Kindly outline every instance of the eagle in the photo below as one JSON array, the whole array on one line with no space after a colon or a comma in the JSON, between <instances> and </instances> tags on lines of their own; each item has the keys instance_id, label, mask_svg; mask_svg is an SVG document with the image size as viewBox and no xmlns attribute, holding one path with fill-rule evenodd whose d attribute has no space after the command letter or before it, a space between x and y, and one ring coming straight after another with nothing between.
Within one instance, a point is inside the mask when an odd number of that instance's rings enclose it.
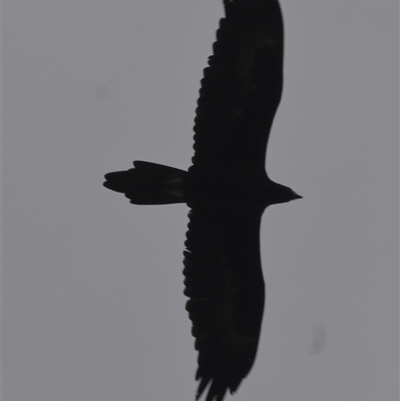
<instances>
[{"instance_id":1,"label":"eagle","mask_svg":"<svg viewBox=\"0 0 400 401\"><path fill-rule=\"evenodd\" d=\"M183 263L184 293L189 299L186 304L198 353L198 367L195 379L199 381L196 400L207 390L206 401L222 401L227 391L233 395L254 364L258 346L264 308L265 290L260 254L260 227L262 214L267 206L291 201L302 197L288 187L272 181L266 173L265 164L267 144L274 116L281 98L283 79L283 22L278 0L223 0L225 15L220 21L212 53L204 70L197 104L194 129L194 155L188 171L143 161L133 161L134 168L106 174L104 187L122 193L135 205L151 205L185 203L190 208Z\"/></svg>"}]
</instances>

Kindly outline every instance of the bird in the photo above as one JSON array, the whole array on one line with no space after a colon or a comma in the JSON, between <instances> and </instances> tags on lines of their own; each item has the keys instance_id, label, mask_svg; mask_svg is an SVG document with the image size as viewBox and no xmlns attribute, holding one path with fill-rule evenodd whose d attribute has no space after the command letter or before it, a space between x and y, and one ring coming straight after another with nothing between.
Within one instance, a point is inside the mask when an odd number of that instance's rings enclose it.
<instances>
[{"instance_id":1,"label":"bird","mask_svg":"<svg viewBox=\"0 0 400 401\"><path fill-rule=\"evenodd\" d=\"M138 160L133 162L134 168L106 174L104 187L124 194L134 205L152 205L186 203L190 210L183 261L184 293L188 298L186 309L192 324L191 332L195 340L194 346L198 353L198 366L195 378L198 383L196 401L205 393L205 401L222 401L228 391L233 395L254 364L259 342L265 299L265 288L260 253L260 228L263 212L270 205L283 203L302 198L290 188L272 181L268 176L265 168L267 144L274 117L281 99L283 83L283 18L278 0L223 0L225 16L220 19L212 54L203 73L196 110L192 164L187 171L163 165Z\"/></svg>"}]
</instances>

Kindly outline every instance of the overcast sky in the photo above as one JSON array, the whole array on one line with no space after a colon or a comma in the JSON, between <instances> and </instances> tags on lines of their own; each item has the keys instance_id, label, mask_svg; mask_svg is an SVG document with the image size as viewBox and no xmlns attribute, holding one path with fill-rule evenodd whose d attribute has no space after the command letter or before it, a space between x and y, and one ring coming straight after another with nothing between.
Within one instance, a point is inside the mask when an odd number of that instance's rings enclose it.
<instances>
[{"instance_id":1,"label":"overcast sky","mask_svg":"<svg viewBox=\"0 0 400 401\"><path fill-rule=\"evenodd\" d=\"M58 401L193 400L196 387L194 376L197 365L183 293L182 256L188 210L185 205L139 207L101 186L105 172L131 168L133 159L146 160L188 169L192 153L192 129L199 84L223 9L221 0L3 0L3 389L4 401ZM398 401L398 366L398 114L398 2L394 0L281 0L285 29L285 54L284 91L269 141L267 167L270 177L302 194L303 200L268 208L263 217L261 234L262 262L268 292L258 355L254 367L235 395L234 401Z\"/></svg>"}]
</instances>

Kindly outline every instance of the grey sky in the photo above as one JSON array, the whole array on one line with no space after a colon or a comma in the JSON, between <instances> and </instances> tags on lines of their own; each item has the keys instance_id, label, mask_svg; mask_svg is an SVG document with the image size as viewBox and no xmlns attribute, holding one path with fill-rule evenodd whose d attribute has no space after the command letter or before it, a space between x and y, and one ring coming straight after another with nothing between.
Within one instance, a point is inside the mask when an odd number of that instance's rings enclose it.
<instances>
[{"instance_id":1,"label":"grey sky","mask_svg":"<svg viewBox=\"0 0 400 401\"><path fill-rule=\"evenodd\" d=\"M136 158L187 169L192 155L192 127L199 84L223 9L220 0L46 0L3 0L3 396L5 401L58 401L189 400L194 398L196 358L183 296L182 253L188 213L186 206L138 207L102 187L104 173L130 167ZM283 98L274 123L267 153L268 173L273 180L291 187L305 199L268 208L264 214L261 235L263 268L268 293L258 356L254 367L235 395L235 401L357 401L398 400L398 111L398 2L394 0L349 0L345 1L281 0L285 29L285 76Z\"/></svg>"}]
</instances>

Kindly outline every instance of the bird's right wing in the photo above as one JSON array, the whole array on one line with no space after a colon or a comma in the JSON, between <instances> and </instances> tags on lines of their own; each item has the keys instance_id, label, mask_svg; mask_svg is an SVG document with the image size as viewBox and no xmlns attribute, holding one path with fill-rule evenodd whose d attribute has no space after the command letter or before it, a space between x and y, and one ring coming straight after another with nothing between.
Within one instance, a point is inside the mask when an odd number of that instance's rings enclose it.
<instances>
[{"instance_id":1,"label":"bird's right wing","mask_svg":"<svg viewBox=\"0 0 400 401\"><path fill-rule=\"evenodd\" d=\"M198 351L198 369L195 380L200 380L197 396L198 399L207 385L211 382L206 401L222 401L226 391L235 392L243 378L247 375L255 359L261 326L264 304L264 284L261 267L259 244L259 231L261 215L249 212L244 215L221 208L215 209L194 207L189 214L190 221L188 227L184 264L185 288L184 294L189 297L186 308L193 323L192 334L196 338L195 347Z\"/></svg>"}]
</instances>

